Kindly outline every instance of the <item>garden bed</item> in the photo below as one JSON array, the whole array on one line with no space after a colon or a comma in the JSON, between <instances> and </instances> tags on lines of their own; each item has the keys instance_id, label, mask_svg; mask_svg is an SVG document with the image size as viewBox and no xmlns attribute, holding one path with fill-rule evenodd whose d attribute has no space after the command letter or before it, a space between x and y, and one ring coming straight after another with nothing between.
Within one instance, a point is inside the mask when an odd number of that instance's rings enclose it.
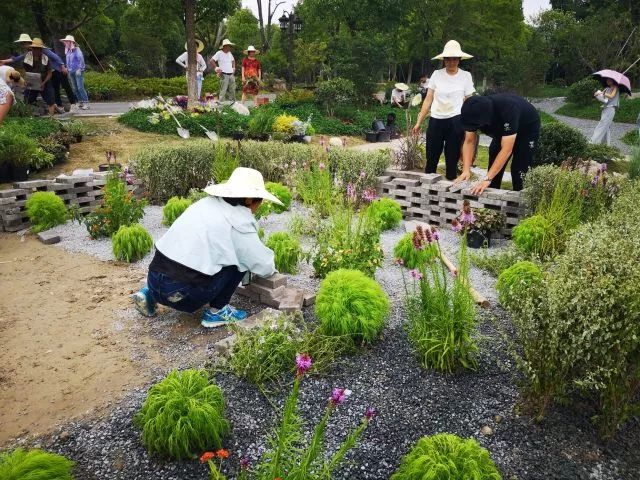
<instances>
[{"instance_id":1,"label":"garden bed","mask_svg":"<svg viewBox=\"0 0 640 480\"><path fill-rule=\"evenodd\" d=\"M530 417L519 415L516 369L502 335L511 331L509 316L497 306L480 312L478 336L480 352L477 370L454 375L446 375L423 369L413 355L404 330L403 282L400 268L394 265L392 249L405 230L402 226L382 234L381 242L385 255L384 266L376 272L376 278L391 299L391 313L380 340L355 355L344 358L327 376L306 378L301 385L300 405L302 416L313 423L319 420L329 392L338 385L353 390L351 397L336 410L329 423L327 439L329 451L333 451L345 436L349 427L359 421L366 407L373 406L379 412L335 479L386 479L396 469L400 458L419 437L440 432L451 432L461 436L475 438L489 451L505 478L531 479L554 478L632 479L639 468L640 426L632 421L618 435L613 443L602 443L584 411L555 408L541 424L534 424ZM169 479L205 479L208 469L197 461L172 462L149 456L139 440L140 430L131 423L145 396L146 388L135 388L104 417L63 424L55 434L34 441L54 452L62 453L77 462L76 476L83 479ZM274 410L258 388L227 373L217 373L216 382L224 391L232 432L223 444L232 454L225 464L224 471L233 477L239 458L246 456L254 463L264 448L263 437L274 421ZM61 247L72 252L82 251L110 261L110 240L88 241L85 227L67 223L55 229L62 237ZM284 229L294 213L304 213L304 208L294 204L292 212L270 215L259 222L267 234ZM471 267L470 282L495 305L494 278ZM289 277L289 285L316 290L320 281L311 277L313 268L303 263L299 273ZM160 225L160 207L146 207L142 222L156 240L166 229ZM175 322L175 313L168 312L142 324L160 334ZM453 259L461 238L448 230L443 230L440 241L446 253ZM281 404L289 387L285 385L269 385L268 398L277 405ZM316 322L312 309L304 309L307 322ZM211 342L203 347L212 361L215 357ZM243 298L234 298L235 303L257 309ZM150 255L131 268L145 268ZM137 316L130 305L121 315ZM166 372L157 371L158 379ZM195 330L200 329L193 318Z\"/></svg>"}]
</instances>

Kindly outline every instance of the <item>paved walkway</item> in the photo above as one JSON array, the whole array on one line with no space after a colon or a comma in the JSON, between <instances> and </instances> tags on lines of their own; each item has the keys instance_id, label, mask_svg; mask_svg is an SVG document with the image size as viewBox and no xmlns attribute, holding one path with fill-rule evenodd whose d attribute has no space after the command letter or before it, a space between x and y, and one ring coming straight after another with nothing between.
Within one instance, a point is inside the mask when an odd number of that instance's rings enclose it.
<instances>
[{"instance_id":1,"label":"paved walkway","mask_svg":"<svg viewBox=\"0 0 640 480\"><path fill-rule=\"evenodd\" d=\"M533 100L533 105L540 110L550 114L554 117L562 122L571 126L579 130L585 135L587 139L590 139L598 122L599 121L583 119L556 114L555 111L565 104L564 96L563 97L550 98L537 101ZM614 122L611 129L612 145L618 147L624 154L631 154L631 147L619 139L629 131L634 130L638 127L633 124Z\"/></svg>"}]
</instances>

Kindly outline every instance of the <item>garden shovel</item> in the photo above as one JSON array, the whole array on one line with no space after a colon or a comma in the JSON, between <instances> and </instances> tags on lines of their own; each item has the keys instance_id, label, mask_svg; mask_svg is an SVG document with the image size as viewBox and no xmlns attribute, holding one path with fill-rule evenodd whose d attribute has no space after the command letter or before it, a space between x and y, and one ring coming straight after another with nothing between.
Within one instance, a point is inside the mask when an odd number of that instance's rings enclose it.
<instances>
[{"instance_id":1,"label":"garden shovel","mask_svg":"<svg viewBox=\"0 0 640 480\"><path fill-rule=\"evenodd\" d=\"M217 142L219 138L216 132L211 131L199 123L194 121L200 128L202 128L205 134L211 141L216 142ZM180 113L187 118L189 118L182 110ZM165 103L163 98L162 100L165 104L166 106L166 101Z\"/></svg>"},{"instance_id":2,"label":"garden shovel","mask_svg":"<svg viewBox=\"0 0 640 480\"><path fill-rule=\"evenodd\" d=\"M177 131L178 134L181 138L186 139L190 138L190 134L189 130L186 129L182 127L182 126L176 117L173 113L170 107L164 99L160 95L156 98L161 101L167 108L167 110L174 120L178 126Z\"/></svg>"}]
</instances>

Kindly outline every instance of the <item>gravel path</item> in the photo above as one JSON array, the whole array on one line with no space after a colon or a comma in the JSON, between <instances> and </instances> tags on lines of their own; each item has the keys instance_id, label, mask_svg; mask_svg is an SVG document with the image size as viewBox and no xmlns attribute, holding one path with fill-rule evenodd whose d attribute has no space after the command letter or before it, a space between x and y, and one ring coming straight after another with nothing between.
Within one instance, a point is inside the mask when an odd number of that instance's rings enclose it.
<instances>
[{"instance_id":1,"label":"gravel path","mask_svg":"<svg viewBox=\"0 0 640 480\"><path fill-rule=\"evenodd\" d=\"M440 432L449 432L476 439L491 452L505 479L582 479L635 480L640 467L640 423L633 422L611 443L601 443L584 412L556 407L541 424L533 424L530 418L519 414L516 369L505 342L511 327L508 317L499 306L479 312L478 340L480 347L478 371L444 375L422 369L412 353L403 328L404 318L402 270L393 265L392 248L405 231L400 227L382 234L385 263L375 276L392 300L392 311L380 341L342 362L326 377L305 379L301 391L301 414L314 426L319 419L332 388L338 386L351 389L354 393L334 414L328 428L328 450L334 450L350 429L359 422L366 407L374 406L378 413L356 449L348 455L348 462L334 478L342 480L386 479L397 468L400 458L419 437ZM37 440L36 444L68 456L78 463L76 479L81 480L138 480L205 479L207 470L198 462L168 462L149 456L139 442L139 431L132 423L132 416L140 407L146 393L143 388L130 392L105 418L67 424L54 434ZM219 374L215 380L224 390L233 433L224 443L233 456L227 461L230 477L234 477L239 456L248 456L254 463L264 448L264 437L275 418L270 402L281 405L290 387L273 388L268 400L255 387L229 374ZM67 225L58 229L64 240L58 245L71 251L83 251L108 261L108 247L86 240L86 231ZM495 302L494 279L471 267L471 281L475 288ZM290 277L291 284L315 290L319 282L311 277L312 268L304 263L299 274ZM293 213L284 213L260 221L267 234L285 228ZM162 232L158 207L147 207L144 223L155 238ZM441 245L453 261L460 240L451 231L442 231ZM307 321L315 321L312 308L304 312ZM490 436L480 433L484 425L494 430ZM305 210L296 205L293 212L305 216ZM159 368L157 381L163 375Z\"/></svg>"},{"instance_id":2,"label":"gravel path","mask_svg":"<svg viewBox=\"0 0 640 480\"><path fill-rule=\"evenodd\" d=\"M554 112L566 103L564 97L557 97L538 100L532 100L533 105L540 110L550 114L559 120L579 130L585 135L587 139L590 139L594 131L598 121L560 115ZM627 132L638 128L632 124L614 122L611 128L612 145L618 147L624 154L631 154L631 147L620 140Z\"/></svg>"}]
</instances>

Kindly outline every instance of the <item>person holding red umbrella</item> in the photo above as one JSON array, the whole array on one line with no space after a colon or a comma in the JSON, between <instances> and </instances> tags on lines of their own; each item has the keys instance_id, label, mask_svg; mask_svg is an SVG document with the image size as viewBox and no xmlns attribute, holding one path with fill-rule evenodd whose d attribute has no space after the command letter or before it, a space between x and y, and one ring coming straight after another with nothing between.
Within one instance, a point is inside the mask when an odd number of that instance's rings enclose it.
<instances>
[{"instance_id":1,"label":"person holding red umbrella","mask_svg":"<svg viewBox=\"0 0 640 480\"><path fill-rule=\"evenodd\" d=\"M591 139L591 143L598 144L605 143L610 146L611 140L610 129L615 117L616 108L618 108L620 103L620 93L630 93L630 83L628 78L623 74L613 70L602 70L592 75L603 83L605 87L604 91L599 90L594 93L594 97L599 101L603 103L603 106L600 120L595 129Z\"/></svg>"}]
</instances>

